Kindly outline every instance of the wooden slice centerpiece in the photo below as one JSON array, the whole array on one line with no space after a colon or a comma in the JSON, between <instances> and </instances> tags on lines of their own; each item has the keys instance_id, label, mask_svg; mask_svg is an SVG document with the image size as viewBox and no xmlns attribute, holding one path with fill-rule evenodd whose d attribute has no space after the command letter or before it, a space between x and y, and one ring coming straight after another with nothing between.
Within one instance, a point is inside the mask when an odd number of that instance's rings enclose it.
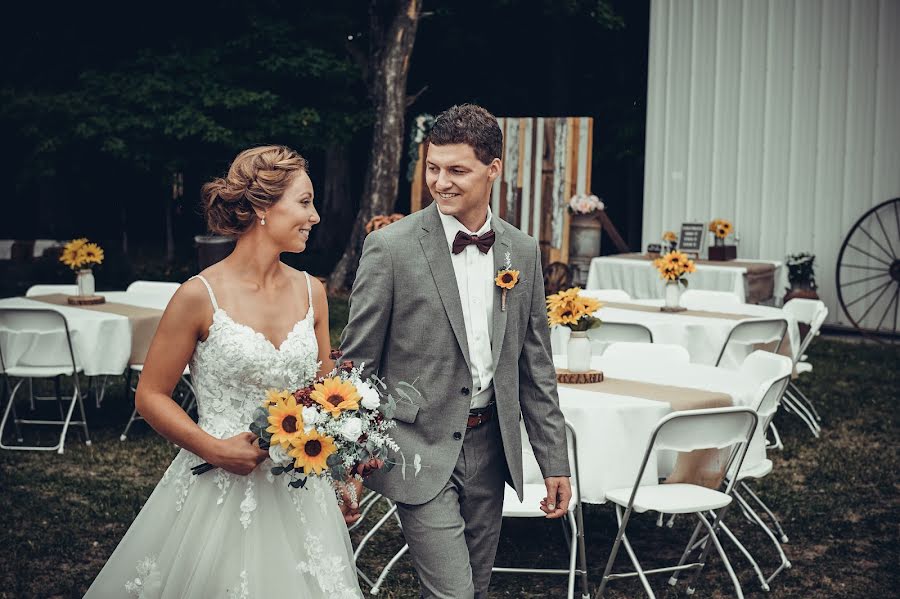
<instances>
[{"instance_id":1,"label":"wooden slice centerpiece","mask_svg":"<svg viewBox=\"0 0 900 599\"><path fill-rule=\"evenodd\" d=\"M604 376L602 371L592 370L585 372L572 372L567 369L557 369L556 374L558 383L569 384L585 384L598 383L604 381Z\"/></svg>"},{"instance_id":2,"label":"wooden slice centerpiece","mask_svg":"<svg viewBox=\"0 0 900 599\"><path fill-rule=\"evenodd\" d=\"M69 305L98 305L106 303L105 297L97 295L91 296L69 296L67 299Z\"/></svg>"}]
</instances>

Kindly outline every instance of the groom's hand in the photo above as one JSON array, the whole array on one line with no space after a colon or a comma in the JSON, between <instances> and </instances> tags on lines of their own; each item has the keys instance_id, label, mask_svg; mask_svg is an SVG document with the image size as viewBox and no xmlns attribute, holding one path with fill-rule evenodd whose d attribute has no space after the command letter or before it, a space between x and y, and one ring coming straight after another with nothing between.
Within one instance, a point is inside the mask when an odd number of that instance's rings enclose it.
<instances>
[{"instance_id":1,"label":"groom's hand","mask_svg":"<svg viewBox=\"0 0 900 599\"><path fill-rule=\"evenodd\" d=\"M567 513L569 503L572 498L572 492L569 477L549 477L545 479L547 495L541 502L541 510L545 513L547 518L559 518L563 516Z\"/></svg>"}]
</instances>

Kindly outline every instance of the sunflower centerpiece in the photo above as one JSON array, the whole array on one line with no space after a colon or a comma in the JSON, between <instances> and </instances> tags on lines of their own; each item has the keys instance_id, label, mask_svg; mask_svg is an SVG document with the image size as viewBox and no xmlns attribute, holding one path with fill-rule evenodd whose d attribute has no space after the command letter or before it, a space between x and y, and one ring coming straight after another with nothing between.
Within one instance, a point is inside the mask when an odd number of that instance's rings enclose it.
<instances>
[{"instance_id":1,"label":"sunflower centerpiece","mask_svg":"<svg viewBox=\"0 0 900 599\"><path fill-rule=\"evenodd\" d=\"M714 245L709 248L709 259L719 261L736 259L736 246L727 244L726 240L734 231L733 223L725 219L714 219L709 224L709 230L713 235Z\"/></svg>"},{"instance_id":2,"label":"sunflower centerpiece","mask_svg":"<svg viewBox=\"0 0 900 599\"><path fill-rule=\"evenodd\" d=\"M685 253L678 251L672 251L652 262L659 272L661 278L665 283L665 302L664 311L677 311L684 310L679 305L681 286L688 287L687 275L694 272L696 268L695 263Z\"/></svg>"},{"instance_id":3,"label":"sunflower centerpiece","mask_svg":"<svg viewBox=\"0 0 900 599\"><path fill-rule=\"evenodd\" d=\"M591 346L588 336L588 331L601 325L601 320L594 315L602 306L601 302L593 298L581 294L581 288L574 287L546 297L549 326L562 326L567 328L571 331L567 347L567 369L571 372L586 372L590 370Z\"/></svg>"},{"instance_id":4,"label":"sunflower centerpiece","mask_svg":"<svg viewBox=\"0 0 900 599\"><path fill-rule=\"evenodd\" d=\"M65 245L59 260L76 273L76 281L78 288L78 299L75 303L84 303L86 298L95 298L95 284L92 267L103 263L104 257L104 251L98 244L91 242L86 238L78 238L70 241Z\"/></svg>"}]
</instances>

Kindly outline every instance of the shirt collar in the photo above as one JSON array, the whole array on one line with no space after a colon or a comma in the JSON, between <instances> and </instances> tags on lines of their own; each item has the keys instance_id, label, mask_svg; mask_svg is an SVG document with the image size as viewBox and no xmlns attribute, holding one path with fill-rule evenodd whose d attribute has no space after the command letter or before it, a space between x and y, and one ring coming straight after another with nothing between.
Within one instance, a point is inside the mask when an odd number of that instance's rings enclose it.
<instances>
[{"instance_id":1,"label":"shirt collar","mask_svg":"<svg viewBox=\"0 0 900 599\"><path fill-rule=\"evenodd\" d=\"M492 213L489 205L487 208L487 216L484 225L476 232L471 232L458 220L453 216L444 214L438 209L437 211L440 217L447 241L448 245L452 250L453 243L457 233L461 231L470 235L475 235L480 236L487 232L491 229Z\"/></svg>"}]
</instances>

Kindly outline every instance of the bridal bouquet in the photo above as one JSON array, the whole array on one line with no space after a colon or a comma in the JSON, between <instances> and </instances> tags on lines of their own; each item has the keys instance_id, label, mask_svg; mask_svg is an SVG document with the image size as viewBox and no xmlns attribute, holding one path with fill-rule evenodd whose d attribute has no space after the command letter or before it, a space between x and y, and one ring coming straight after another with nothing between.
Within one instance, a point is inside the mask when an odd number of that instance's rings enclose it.
<instances>
[{"instance_id":1,"label":"bridal bouquet","mask_svg":"<svg viewBox=\"0 0 900 599\"><path fill-rule=\"evenodd\" d=\"M248 430L257 436L260 448L268 451L274 465L271 470L272 475L285 475L291 478L290 487L303 488L309 476L321 476L333 483L346 481L348 477L359 478L382 466L389 470L394 464L385 458L388 449L402 456L396 443L389 435L389 430L397 424L392 420L397 400L388 392L385 383L374 375L367 380L362 377L362 367L355 367L351 361L344 361L328 375L303 388L292 391L270 389L259 407L255 411ZM412 401L411 396L419 394L409 383L399 383L395 391L403 400ZM192 468L193 474L201 474L215 467L205 462ZM416 471L420 468L420 458L416 456Z\"/></svg>"}]
</instances>

